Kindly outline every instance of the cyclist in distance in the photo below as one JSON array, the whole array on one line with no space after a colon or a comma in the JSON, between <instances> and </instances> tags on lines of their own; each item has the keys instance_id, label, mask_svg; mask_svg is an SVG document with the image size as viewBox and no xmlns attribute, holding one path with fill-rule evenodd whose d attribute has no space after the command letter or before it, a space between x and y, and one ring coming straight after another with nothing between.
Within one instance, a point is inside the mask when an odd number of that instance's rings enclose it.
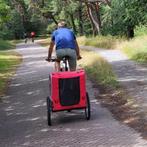
<instances>
[{"instance_id":1,"label":"cyclist in distance","mask_svg":"<svg viewBox=\"0 0 147 147\"><path fill-rule=\"evenodd\" d=\"M34 42L35 34L36 33L32 31L30 34L30 35L32 42Z\"/></svg>"},{"instance_id":2,"label":"cyclist in distance","mask_svg":"<svg viewBox=\"0 0 147 147\"><path fill-rule=\"evenodd\" d=\"M56 64L57 71L60 71L60 61L61 61L63 57L67 56L68 58L69 65L70 71L75 71L76 69L77 64L77 60L81 59L81 57L79 47L74 34L71 30L66 27L66 25L65 21L60 21L58 24L58 28L52 33L51 40L48 52L48 58L45 60L50 61L51 56L53 51L54 45L56 50L56 54L58 61L57 60Z\"/></svg>"},{"instance_id":3,"label":"cyclist in distance","mask_svg":"<svg viewBox=\"0 0 147 147\"><path fill-rule=\"evenodd\" d=\"M26 32L24 32L24 36L25 42L26 44L28 40L28 33Z\"/></svg>"}]
</instances>

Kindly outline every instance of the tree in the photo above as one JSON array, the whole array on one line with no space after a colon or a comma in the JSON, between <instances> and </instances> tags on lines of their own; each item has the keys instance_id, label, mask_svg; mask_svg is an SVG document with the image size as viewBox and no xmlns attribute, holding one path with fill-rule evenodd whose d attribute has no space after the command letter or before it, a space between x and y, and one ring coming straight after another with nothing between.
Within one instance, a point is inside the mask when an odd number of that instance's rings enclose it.
<instances>
[{"instance_id":1,"label":"tree","mask_svg":"<svg viewBox=\"0 0 147 147\"><path fill-rule=\"evenodd\" d=\"M60 19L65 19L69 27L73 29L74 32L80 35L89 35L93 34L94 35L101 34L105 35L109 34L114 35L127 35L129 39L134 36L134 31L135 27L141 24L147 24L147 9L146 0L103 0L44 0L0 0L0 36L7 36L6 33L13 34L8 36L15 36L15 38L20 38L21 34L25 31L34 31L38 34L44 33L48 27L49 32L54 30Z\"/></svg>"},{"instance_id":2,"label":"tree","mask_svg":"<svg viewBox=\"0 0 147 147\"><path fill-rule=\"evenodd\" d=\"M82 12L83 6L82 5L82 1L79 1L78 12L78 22L79 30L79 34L82 35L84 34L84 28L82 24L83 24L83 17Z\"/></svg>"},{"instance_id":3,"label":"tree","mask_svg":"<svg viewBox=\"0 0 147 147\"><path fill-rule=\"evenodd\" d=\"M0 0L0 25L1 25L6 22L10 19L9 12L10 12L10 8L4 0Z\"/></svg>"},{"instance_id":4,"label":"tree","mask_svg":"<svg viewBox=\"0 0 147 147\"><path fill-rule=\"evenodd\" d=\"M131 0L133 1L127 0L122 1L120 0L112 0L111 5L112 11L113 23L113 27L119 28L119 33L123 33L127 35L128 38L130 38L134 37L134 32L135 26L139 25L140 23L144 22L144 16L146 16L147 14L146 1L144 0Z\"/></svg>"},{"instance_id":5,"label":"tree","mask_svg":"<svg viewBox=\"0 0 147 147\"><path fill-rule=\"evenodd\" d=\"M10 11L11 11L9 6L8 6L6 1L2 0L0 0L0 38L5 38L6 35L7 37L7 31L8 33L7 29L8 31L7 26L8 25L4 25L8 22L9 22L10 18L10 14L9 16Z\"/></svg>"}]
</instances>

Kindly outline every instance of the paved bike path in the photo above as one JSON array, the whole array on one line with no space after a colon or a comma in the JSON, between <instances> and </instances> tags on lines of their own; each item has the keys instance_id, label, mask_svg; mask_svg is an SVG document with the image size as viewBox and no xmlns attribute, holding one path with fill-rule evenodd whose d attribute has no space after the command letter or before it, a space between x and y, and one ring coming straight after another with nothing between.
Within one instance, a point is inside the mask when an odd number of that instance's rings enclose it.
<instances>
[{"instance_id":1,"label":"paved bike path","mask_svg":"<svg viewBox=\"0 0 147 147\"><path fill-rule=\"evenodd\" d=\"M48 64L44 60L47 54L47 49L39 46L38 44L17 44L17 51L23 55L23 62L18 69L9 86L6 96L2 98L2 102L0 104L0 147L48 147L106 147L143 147L147 146L147 142L140 137L140 134L137 133L132 129L122 124L114 119L106 108L102 108L97 100L96 100L94 95L97 90L92 88L92 84L87 79L87 90L89 94L91 100L92 114L90 121L85 120L83 111L77 110L70 112L72 113L65 112L53 113L53 126L49 127L47 126L46 113L46 96L48 96L48 76L53 68L52 64Z\"/></svg>"}]
</instances>

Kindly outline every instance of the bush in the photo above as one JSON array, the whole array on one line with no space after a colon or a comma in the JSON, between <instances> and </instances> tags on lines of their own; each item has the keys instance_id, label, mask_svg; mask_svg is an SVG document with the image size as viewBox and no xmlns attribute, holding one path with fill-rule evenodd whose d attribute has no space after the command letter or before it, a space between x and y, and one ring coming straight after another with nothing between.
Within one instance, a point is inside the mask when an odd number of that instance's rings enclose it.
<instances>
[{"instance_id":1,"label":"bush","mask_svg":"<svg viewBox=\"0 0 147 147\"><path fill-rule=\"evenodd\" d=\"M0 39L0 51L4 50L13 49L15 48L15 44L12 42Z\"/></svg>"},{"instance_id":2,"label":"bush","mask_svg":"<svg viewBox=\"0 0 147 147\"><path fill-rule=\"evenodd\" d=\"M118 48L122 49L128 56L129 58L139 62L143 62L147 63L147 36L142 36L138 37L133 39L134 40L126 41L124 42L119 45Z\"/></svg>"},{"instance_id":3,"label":"bush","mask_svg":"<svg viewBox=\"0 0 147 147\"><path fill-rule=\"evenodd\" d=\"M141 25L141 26L136 27L135 32L135 36L140 36L147 35L147 26L145 26Z\"/></svg>"},{"instance_id":4,"label":"bush","mask_svg":"<svg viewBox=\"0 0 147 147\"><path fill-rule=\"evenodd\" d=\"M50 34L55 30L57 26L53 23L51 24L49 24L47 28L47 32Z\"/></svg>"},{"instance_id":5,"label":"bush","mask_svg":"<svg viewBox=\"0 0 147 147\"><path fill-rule=\"evenodd\" d=\"M4 30L0 31L0 38L3 38L5 40L14 39L14 33L11 31L7 29L2 29Z\"/></svg>"}]
</instances>

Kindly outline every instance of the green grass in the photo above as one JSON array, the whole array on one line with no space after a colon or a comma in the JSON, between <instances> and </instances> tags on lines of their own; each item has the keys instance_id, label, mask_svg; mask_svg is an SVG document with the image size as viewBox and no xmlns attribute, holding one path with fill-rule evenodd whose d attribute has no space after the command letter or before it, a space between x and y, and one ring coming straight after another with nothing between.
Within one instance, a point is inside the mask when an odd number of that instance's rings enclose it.
<instances>
[{"instance_id":1,"label":"green grass","mask_svg":"<svg viewBox=\"0 0 147 147\"><path fill-rule=\"evenodd\" d=\"M15 47L15 42L14 41L10 41L2 40L0 38L0 51L2 51L10 49L14 49Z\"/></svg>"},{"instance_id":2,"label":"green grass","mask_svg":"<svg viewBox=\"0 0 147 147\"><path fill-rule=\"evenodd\" d=\"M100 48L109 49L114 49L119 42L123 40L122 38L118 38L110 36L104 36L90 37L87 38L84 36L80 37L78 37L78 40L77 38L79 44L82 45L88 46L92 46Z\"/></svg>"},{"instance_id":3,"label":"green grass","mask_svg":"<svg viewBox=\"0 0 147 147\"><path fill-rule=\"evenodd\" d=\"M137 37L132 40L123 42L122 43L118 45L118 48L122 49L122 52L123 50L125 54L126 53L130 59L134 60L141 63L147 63L147 35L143 36Z\"/></svg>"},{"instance_id":4,"label":"green grass","mask_svg":"<svg viewBox=\"0 0 147 147\"><path fill-rule=\"evenodd\" d=\"M18 53L11 51L7 52L1 51L0 54L0 95L3 95L5 90L7 86L7 84L10 78L14 73L17 66L21 61L20 55Z\"/></svg>"},{"instance_id":5,"label":"green grass","mask_svg":"<svg viewBox=\"0 0 147 147\"><path fill-rule=\"evenodd\" d=\"M81 53L83 58L77 62L81 65L79 66L82 66L87 72L87 73L92 80L93 80L99 85L110 87L112 88L112 87L114 88L118 87L118 83L110 65L109 66L108 62L93 52L91 51L82 51Z\"/></svg>"},{"instance_id":6,"label":"green grass","mask_svg":"<svg viewBox=\"0 0 147 147\"><path fill-rule=\"evenodd\" d=\"M0 40L0 96L3 95L4 95L5 90L7 86L7 84L10 78L14 73L17 66L21 61L21 59L20 55L12 50L16 45L15 46L16 41L10 41Z\"/></svg>"},{"instance_id":7,"label":"green grass","mask_svg":"<svg viewBox=\"0 0 147 147\"><path fill-rule=\"evenodd\" d=\"M142 25L135 28L135 36L142 36L147 35L147 25L145 26L146 25Z\"/></svg>"}]
</instances>

